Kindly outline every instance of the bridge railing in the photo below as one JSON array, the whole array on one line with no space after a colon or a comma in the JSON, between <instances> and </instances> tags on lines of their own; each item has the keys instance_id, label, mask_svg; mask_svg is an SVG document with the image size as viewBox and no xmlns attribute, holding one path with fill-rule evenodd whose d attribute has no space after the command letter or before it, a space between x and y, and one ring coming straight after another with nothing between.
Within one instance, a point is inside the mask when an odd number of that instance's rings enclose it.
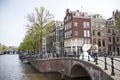
<instances>
[{"instance_id":1,"label":"bridge railing","mask_svg":"<svg viewBox=\"0 0 120 80\"><path fill-rule=\"evenodd\" d=\"M119 68L120 64L120 59L118 57L118 59L115 57L112 56L107 58L111 59L111 65L108 66L111 66L111 75L115 76L114 75L116 74L120 76L120 66Z\"/></svg>"},{"instance_id":2,"label":"bridge railing","mask_svg":"<svg viewBox=\"0 0 120 80\"><path fill-rule=\"evenodd\" d=\"M115 76L116 73L119 77L120 75L120 66L119 68L120 64L120 58L117 59L117 58L113 56L109 56L105 55L101 57L97 56L96 59L95 63L96 65L100 65L104 66L104 70L112 70L111 71L111 76ZM87 55L82 55L82 60L84 60L84 57L88 57L87 61L88 60L89 63L91 59L90 60L90 55L86 56ZM109 68L110 69L108 69L108 68Z\"/></svg>"},{"instance_id":3,"label":"bridge railing","mask_svg":"<svg viewBox=\"0 0 120 80\"><path fill-rule=\"evenodd\" d=\"M104 66L104 70L108 70L108 67L110 71L111 69L111 75L114 76L115 76L115 74L119 75L120 77L120 66L119 68L120 64L120 58L117 59L117 58L113 56L109 56L105 55L101 57L100 57L97 55L95 63L96 65L100 65ZM91 58L89 54L88 56L82 54L82 60L84 60L84 57L88 57L87 61L90 62L91 59L89 58Z\"/></svg>"}]
</instances>

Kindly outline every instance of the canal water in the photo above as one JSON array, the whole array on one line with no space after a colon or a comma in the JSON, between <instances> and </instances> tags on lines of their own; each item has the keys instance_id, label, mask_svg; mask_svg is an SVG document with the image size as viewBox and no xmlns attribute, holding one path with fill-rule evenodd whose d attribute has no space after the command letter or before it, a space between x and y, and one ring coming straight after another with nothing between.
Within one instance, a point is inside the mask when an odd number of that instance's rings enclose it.
<instances>
[{"instance_id":1,"label":"canal water","mask_svg":"<svg viewBox=\"0 0 120 80\"><path fill-rule=\"evenodd\" d=\"M61 75L58 73L41 73L37 71L34 67L29 64L25 64L20 61L18 56L17 54L15 55L0 55L0 80L61 80ZM88 78L80 79L81 78L75 79L71 79L67 77L63 80L89 80Z\"/></svg>"}]
</instances>

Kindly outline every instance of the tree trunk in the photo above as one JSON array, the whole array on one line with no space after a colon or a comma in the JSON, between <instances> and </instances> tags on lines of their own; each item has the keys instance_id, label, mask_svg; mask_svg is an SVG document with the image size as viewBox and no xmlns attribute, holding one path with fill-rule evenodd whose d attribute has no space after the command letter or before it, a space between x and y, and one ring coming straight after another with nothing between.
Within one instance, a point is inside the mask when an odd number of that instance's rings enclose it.
<instances>
[{"instance_id":1,"label":"tree trunk","mask_svg":"<svg viewBox=\"0 0 120 80\"><path fill-rule=\"evenodd\" d=\"M43 51L42 48L42 38L41 36L39 48L39 52L41 55Z\"/></svg>"}]
</instances>

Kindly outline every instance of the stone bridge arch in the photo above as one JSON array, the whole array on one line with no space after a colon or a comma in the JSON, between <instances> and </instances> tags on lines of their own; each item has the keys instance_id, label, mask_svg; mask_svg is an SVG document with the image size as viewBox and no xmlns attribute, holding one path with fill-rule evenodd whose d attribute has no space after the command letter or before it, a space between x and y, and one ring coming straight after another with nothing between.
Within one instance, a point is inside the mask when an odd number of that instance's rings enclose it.
<instances>
[{"instance_id":1,"label":"stone bridge arch","mask_svg":"<svg viewBox=\"0 0 120 80\"><path fill-rule=\"evenodd\" d=\"M93 64L86 61L76 59L70 58L61 58L63 59L59 58L61 59L31 59L30 62L33 66L41 72L58 72L72 78L83 77L90 77L90 79L88 80L113 80L112 77L107 74L105 73L107 72L105 72L97 66Z\"/></svg>"},{"instance_id":2,"label":"stone bridge arch","mask_svg":"<svg viewBox=\"0 0 120 80\"><path fill-rule=\"evenodd\" d=\"M76 64L72 66L71 69L71 73L70 74L71 78L80 78L78 77L89 78L91 80L91 78L88 72L84 67L79 64Z\"/></svg>"}]
</instances>

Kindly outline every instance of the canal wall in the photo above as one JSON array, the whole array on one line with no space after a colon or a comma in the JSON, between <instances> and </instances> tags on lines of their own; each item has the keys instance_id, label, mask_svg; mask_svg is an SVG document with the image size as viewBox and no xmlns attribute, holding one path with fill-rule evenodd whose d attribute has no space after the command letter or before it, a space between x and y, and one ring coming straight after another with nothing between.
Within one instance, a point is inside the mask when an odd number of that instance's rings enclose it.
<instances>
[{"instance_id":1,"label":"canal wall","mask_svg":"<svg viewBox=\"0 0 120 80\"><path fill-rule=\"evenodd\" d=\"M92 80L113 80L111 76L107 74L97 66L94 65L85 61L73 59L67 58L65 59L30 59L30 63L38 70L41 72L58 72L62 74L72 78L79 77L90 77L91 79Z\"/></svg>"}]
</instances>

